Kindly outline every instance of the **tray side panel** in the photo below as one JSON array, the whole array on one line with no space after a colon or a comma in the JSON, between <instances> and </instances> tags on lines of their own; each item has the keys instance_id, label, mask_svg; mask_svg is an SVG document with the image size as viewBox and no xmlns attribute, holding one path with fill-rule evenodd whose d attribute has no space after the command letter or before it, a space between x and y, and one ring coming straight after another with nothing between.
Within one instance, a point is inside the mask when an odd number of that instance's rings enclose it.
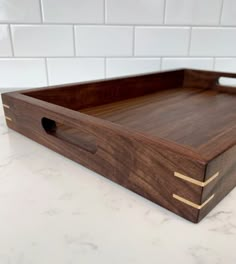
<instances>
[{"instance_id":1,"label":"tray side panel","mask_svg":"<svg viewBox=\"0 0 236 264\"><path fill-rule=\"evenodd\" d=\"M12 119L6 120L9 127L39 143L71 159L96 172L121 185L160 205L177 214L193 222L198 222L199 209L191 205L191 203L197 205L201 204L201 199L202 187L174 176L174 172L178 171L191 176L198 175L199 178L204 178L205 165L198 161L190 159L183 155L166 148L151 140L142 136L138 137L112 127L106 126L98 118L97 122L90 122L95 119L84 118L85 115L75 112L71 115L53 110L52 109L22 100L19 100L13 96L5 94L3 97L3 102L10 107L4 113ZM86 133L96 139L96 144L97 150L92 153L84 149L55 137L45 132L41 122L45 117L60 123L68 127L72 127L80 133ZM173 197L175 195L191 202L189 204Z\"/></svg>"},{"instance_id":2,"label":"tray side panel","mask_svg":"<svg viewBox=\"0 0 236 264\"><path fill-rule=\"evenodd\" d=\"M223 77L236 78L236 74L235 73L217 72L213 71L197 70L185 69L184 74L183 88L184 87L198 88L205 89L212 89L216 90L220 92L223 92L235 94L236 93L236 89L233 87L220 85L219 80L220 77Z\"/></svg>"},{"instance_id":3,"label":"tray side panel","mask_svg":"<svg viewBox=\"0 0 236 264\"><path fill-rule=\"evenodd\" d=\"M210 175L213 175L218 172L219 176L217 177L203 189L202 200L204 200L208 197L214 195L214 198L211 203L205 207L200 211L199 218L200 221L206 215L232 190L233 190L236 185L236 146L234 146L217 157L213 160L207 165L206 174L206 178L209 178Z\"/></svg>"},{"instance_id":4,"label":"tray side panel","mask_svg":"<svg viewBox=\"0 0 236 264\"><path fill-rule=\"evenodd\" d=\"M235 110L232 109L235 107L236 93L236 87L224 86L219 84L219 78L223 77L236 78L236 74L234 73L217 72L196 70L185 70L184 77L183 87L190 88L198 88L204 90L208 90L209 93L215 93L215 99L212 98L212 107L221 105L221 110L217 114L213 112L208 121L206 116L204 120L209 123L212 123L211 129L217 124L215 131L220 131L220 133L217 133L205 142L199 146L198 145L197 151L203 158L209 162L226 151L232 147L236 144L236 135ZM219 123L215 122L214 119L219 120ZM228 123L227 127L224 125ZM226 123L224 123L224 119Z\"/></svg>"},{"instance_id":5,"label":"tray side panel","mask_svg":"<svg viewBox=\"0 0 236 264\"><path fill-rule=\"evenodd\" d=\"M144 95L156 92L160 90L181 87L183 81L184 71L178 70L180 71L165 72L125 78L120 78L102 81L66 85L59 87L51 87L44 89L37 89L29 91L25 91L24 94L45 101L65 107L70 109L77 110L89 107L101 105Z\"/></svg>"}]
</instances>

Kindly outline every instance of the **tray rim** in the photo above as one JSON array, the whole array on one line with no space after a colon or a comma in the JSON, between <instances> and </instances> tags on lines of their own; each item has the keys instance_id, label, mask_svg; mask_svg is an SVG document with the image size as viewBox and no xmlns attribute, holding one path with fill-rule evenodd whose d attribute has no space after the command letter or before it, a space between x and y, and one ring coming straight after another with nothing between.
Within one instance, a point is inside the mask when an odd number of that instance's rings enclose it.
<instances>
[{"instance_id":1,"label":"tray rim","mask_svg":"<svg viewBox=\"0 0 236 264\"><path fill-rule=\"evenodd\" d=\"M177 143L177 142L148 134L132 128L128 128L113 122L98 117L94 117L90 115L62 106L39 99L27 94L33 92L38 92L63 88L90 84L105 83L111 81L120 80L153 75L161 75L164 73L171 73L176 72L183 73L187 72L209 74L214 74L218 80L219 77L236 77L236 74L224 72L203 70L199 70L187 68L179 68L179 69L163 71L161 72L151 72L149 73L132 75L128 76L116 77L105 79L81 82L77 82L73 83L48 86L39 87L30 89L25 89L8 92L3 93L2 96L9 96L16 99L21 100L28 103L31 103L42 106L47 110L56 112L62 114L62 111L68 118L73 116L74 119L78 121L81 119L87 120L85 121L96 123L103 126L124 131L130 135L140 137L140 136L155 142L156 144L160 144L166 147L179 154L183 155L192 160L197 160L202 164L206 165L213 160L231 148L236 145L236 139L232 142L222 149L214 152L211 152L209 145L217 143L214 137L212 142L206 144L202 147L198 148L194 148L190 146ZM224 134L232 133L232 130L236 135L236 125L220 134L216 137L221 137L228 136ZM220 86L224 89L232 89L236 90L236 88Z\"/></svg>"}]
</instances>

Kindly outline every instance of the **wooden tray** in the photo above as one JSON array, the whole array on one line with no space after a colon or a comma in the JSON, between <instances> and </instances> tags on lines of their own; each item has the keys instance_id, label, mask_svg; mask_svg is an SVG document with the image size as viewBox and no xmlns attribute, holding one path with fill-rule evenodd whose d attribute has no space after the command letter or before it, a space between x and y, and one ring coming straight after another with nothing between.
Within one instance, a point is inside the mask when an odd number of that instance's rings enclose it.
<instances>
[{"instance_id":1,"label":"wooden tray","mask_svg":"<svg viewBox=\"0 0 236 264\"><path fill-rule=\"evenodd\" d=\"M185 218L193 222L199 222L236 184L236 89L232 87L221 86L218 81L220 77L236 77L236 74L222 73L184 69L181 70L100 81L73 84L6 93L2 95L7 125L18 132L83 165L98 173Z\"/></svg>"}]
</instances>

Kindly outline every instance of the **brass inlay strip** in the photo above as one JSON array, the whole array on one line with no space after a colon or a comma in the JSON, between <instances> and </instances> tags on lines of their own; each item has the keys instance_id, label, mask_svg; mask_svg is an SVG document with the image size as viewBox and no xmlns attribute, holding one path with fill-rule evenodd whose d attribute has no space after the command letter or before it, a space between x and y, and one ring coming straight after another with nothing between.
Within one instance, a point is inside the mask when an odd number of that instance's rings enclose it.
<instances>
[{"instance_id":1,"label":"brass inlay strip","mask_svg":"<svg viewBox=\"0 0 236 264\"><path fill-rule=\"evenodd\" d=\"M219 172L216 173L212 176L206 181L205 182L199 181L190 177L177 172L174 172L174 176L178 177L179 178L187 181L199 186L204 187L207 185L217 177L219 176Z\"/></svg>"},{"instance_id":2,"label":"brass inlay strip","mask_svg":"<svg viewBox=\"0 0 236 264\"><path fill-rule=\"evenodd\" d=\"M215 194L214 194L207 199L203 204L199 205L192 202L186 199L175 194L173 194L173 198L174 198L190 206L200 210L201 209L207 204L214 198Z\"/></svg>"},{"instance_id":3,"label":"brass inlay strip","mask_svg":"<svg viewBox=\"0 0 236 264\"><path fill-rule=\"evenodd\" d=\"M3 108L4 107L8 109L11 107L5 104L3 104Z\"/></svg>"},{"instance_id":4,"label":"brass inlay strip","mask_svg":"<svg viewBox=\"0 0 236 264\"><path fill-rule=\"evenodd\" d=\"M11 121L13 120L9 117L5 116L5 119L9 121Z\"/></svg>"}]
</instances>

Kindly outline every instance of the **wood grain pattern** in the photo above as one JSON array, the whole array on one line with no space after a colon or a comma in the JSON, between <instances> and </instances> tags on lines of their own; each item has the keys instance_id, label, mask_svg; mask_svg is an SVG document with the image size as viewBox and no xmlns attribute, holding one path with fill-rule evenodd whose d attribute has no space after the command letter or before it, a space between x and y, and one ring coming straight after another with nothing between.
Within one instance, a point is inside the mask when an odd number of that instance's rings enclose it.
<instances>
[{"instance_id":1,"label":"wood grain pattern","mask_svg":"<svg viewBox=\"0 0 236 264\"><path fill-rule=\"evenodd\" d=\"M146 134L155 136L166 139L191 148L199 148L206 144L212 139L220 134L224 131L230 130L235 123L236 117L236 108L235 97L228 94L223 94L213 90L205 90L194 88L178 88L174 89L164 90L153 94L112 103L80 110L80 112L110 121L135 130L145 132ZM217 116L221 116L221 118L213 118Z\"/></svg>"},{"instance_id":2,"label":"wood grain pattern","mask_svg":"<svg viewBox=\"0 0 236 264\"><path fill-rule=\"evenodd\" d=\"M9 127L67 157L158 204L179 215L193 222L200 221L236 184L235 170L236 144L235 122L236 118L236 95L233 88L219 86L218 81L220 76L236 76L231 74L189 70L180 70L170 72L150 74L109 80L36 89L2 94L3 103L9 107L4 107L5 115L11 120L6 120ZM231 182L225 184L224 179ZM177 174L185 177L176 177Z\"/></svg>"},{"instance_id":3,"label":"wood grain pattern","mask_svg":"<svg viewBox=\"0 0 236 264\"><path fill-rule=\"evenodd\" d=\"M41 100L53 103L70 109L77 110L82 108L100 105L123 100L148 94L150 94L159 90L167 89L182 86L184 70L180 70L176 71L159 74L150 74L145 77L142 75L129 78L119 78L103 81L89 82L59 86L56 86L44 89L34 89L30 91L26 90L25 94Z\"/></svg>"}]
</instances>

